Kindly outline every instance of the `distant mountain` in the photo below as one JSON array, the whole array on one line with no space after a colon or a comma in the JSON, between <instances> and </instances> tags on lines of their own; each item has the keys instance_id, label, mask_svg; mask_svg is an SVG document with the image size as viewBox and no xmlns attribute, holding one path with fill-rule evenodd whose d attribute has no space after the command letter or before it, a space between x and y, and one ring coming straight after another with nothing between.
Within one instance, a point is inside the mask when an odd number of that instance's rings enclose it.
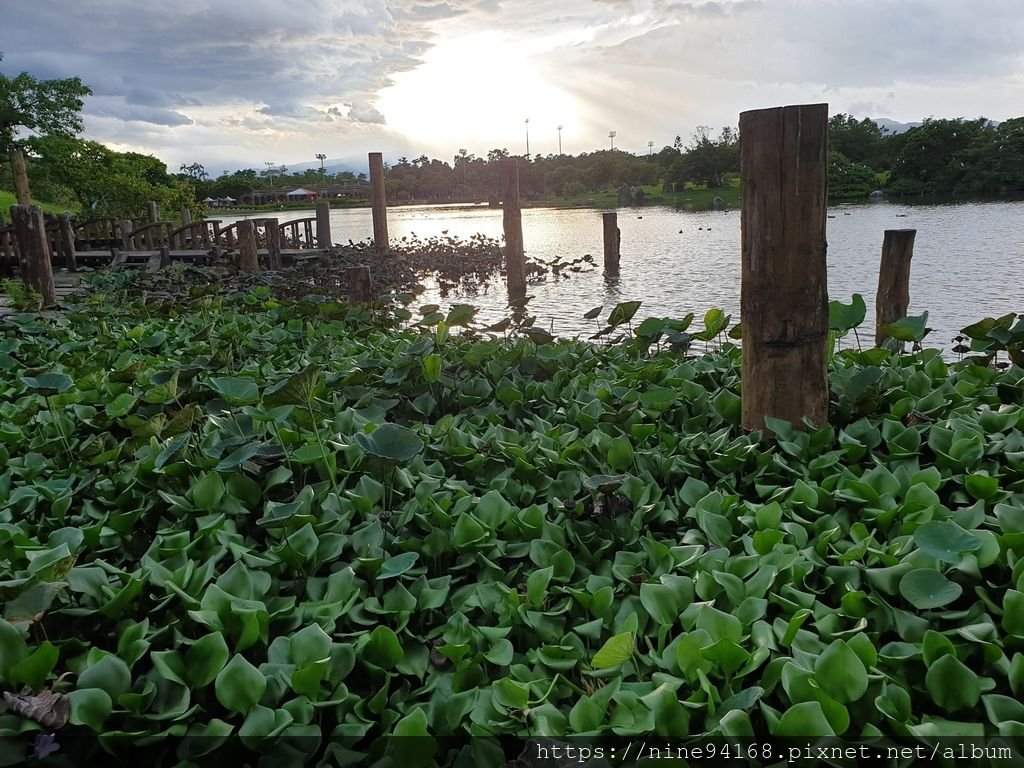
<instances>
[{"instance_id":1,"label":"distant mountain","mask_svg":"<svg viewBox=\"0 0 1024 768\"><path fill-rule=\"evenodd\" d=\"M349 158L329 159L324 160L324 173L330 175L348 171L354 174L368 173L368 165L365 158L361 159L354 157ZM285 164L289 172L301 172L308 169L314 169L319 170L320 166L319 161L315 161L292 164ZM260 169L258 173L263 173L264 169Z\"/></svg>"},{"instance_id":2,"label":"distant mountain","mask_svg":"<svg viewBox=\"0 0 1024 768\"><path fill-rule=\"evenodd\" d=\"M905 132L915 127L922 125L922 122L901 123L887 118L875 118L874 122L887 133L896 134Z\"/></svg>"}]
</instances>

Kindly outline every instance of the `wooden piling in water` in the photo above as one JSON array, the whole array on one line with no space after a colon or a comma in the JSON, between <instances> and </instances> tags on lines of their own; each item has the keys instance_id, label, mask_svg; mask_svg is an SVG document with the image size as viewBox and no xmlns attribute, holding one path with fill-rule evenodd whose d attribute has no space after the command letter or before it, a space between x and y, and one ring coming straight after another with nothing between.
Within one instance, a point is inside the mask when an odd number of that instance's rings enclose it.
<instances>
[{"instance_id":1,"label":"wooden piling in water","mask_svg":"<svg viewBox=\"0 0 1024 768\"><path fill-rule=\"evenodd\" d=\"M37 206L13 205L10 209L15 236L18 244L19 264L23 282L28 289L40 295L44 307L54 306L57 302L51 259L49 241L45 229L43 213Z\"/></svg>"},{"instance_id":2,"label":"wooden piling in water","mask_svg":"<svg viewBox=\"0 0 1024 768\"><path fill-rule=\"evenodd\" d=\"M268 268L272 270L279 270L283 268L283 262L281 248L281 240L279 222L276 218L264 220L266 231L266 241L268 252Z\"/></svg>"},{"instance_id":3,"label":"wooden piling in water","mask_svg":"<svg viewBox=\"0 0 1024 768\"><path fill-rule=\"evenodd\" d=\"M369 155L369 164L371 188L371 197L373 228L373 237L376 250L383 252L389 250L385 180L382 153L372 151Z\"/></svg>"},{"instance_id":4,"label":"wooden piling in water","mask_svg":"<svg viewBox=\"0 0 1024 768\"><path fill-rule=\"evenodd\" d=\"M606 274L617 275L619 271L621 232L617 225L617 211L602 213L603 227L604 259L604 270Z\"/></svg>"},{"instance_id":5,"label":"wooden piling in water","mask_svg":"<svg viewBox=\"0 0 1024 768\"><path fill-rule=\"evenodd\" d=\"M503 224L505 243L504 250L508 292L510 300L519 299L525 296L525 262L523 244L522 219L520 204L518 162L516 158L508 158L501 161Z\"/></svg>"},{"instance_id":6,"label":"wooden piling in water","mask_svg":"<svg viewBox=\"0 0 1024 768\"><path fill-rule=\"evenodd\" d=\"M26 165L24 155L20 149L15 148L10 150L9 157L11 164L15 188L15 193L18 205L28 206L31 205L31 197Z\"/></svg>"},{"instance_id":7,"label":"wooden piling in water","mask_svg":"<svg viewBox=\"0 0 1024 768\"><path fill-rule=\"evenodd\" d=\"M330 215L330 207L328 201L321 201L316 203L316 234L317 246L320 248L331 248L333 244L331 232Z\"/></svg>"},{"instance_id":8,"label":"wooden piling in water","mask_svg":"<svg viewBox=\"0 0 1024 768\"><path fill-rule=\"evenodd\" d=\"M826 261L827 177L827 103L746 111L740 115L742 199L741 225L742 257L741 309L743 332L742 365L742 425L748 429L763 429L766 416L787 420L799 429L803 417L818 425L827 421L828 387L826 368L826 343L828 332L828 307Z\"/></svg>"},{"instance_id":9,"label":"wooden piling in water","mask_svg":"<svg viewBox=\"0 0 1024 768\"><path fill-rule=\"evenodd\" d=\"M916 229L893 229L884 231L878 286L876 296L876 346L882 346L887 336L881 329L885 325L906 317L910 299L909 290L910 268L916 234Z\"/></svg>"},{"instance_id":10,"label":"wooden piling in water","mask_svg":"<svg viewBox=\"0 0 1024 768\"><path fill-rule=\"evenodd\" d=\"M359 266L346 269L349 289L349 297L351 302L368 304L372 302L371 281L370 270L369 266Z\"/></svg>"},{"instance_id":11,"label":"wooden piling in water","mask_svg":"<svg viewBox=\"0 0 1024 768\"><path fill-rule=\"evenodd\" d=\"M76 252L74 231L71 214L66 212L60 215L60 241L65 267L70 271L77 271L77 252Z\"/></svg>"},{"instance_id":12,"label":"wooden piling in water","mask_svg":"<svg viewBox=\"0 0 1024 768\"><path fill-rule=\"evenodd\" d=\"M255 223L251 220L243 220L238 222L237 229L238 233L239 267L240 271L251 273L259 270L258 255L255 233Z\"/></svg>"}]
</instances>

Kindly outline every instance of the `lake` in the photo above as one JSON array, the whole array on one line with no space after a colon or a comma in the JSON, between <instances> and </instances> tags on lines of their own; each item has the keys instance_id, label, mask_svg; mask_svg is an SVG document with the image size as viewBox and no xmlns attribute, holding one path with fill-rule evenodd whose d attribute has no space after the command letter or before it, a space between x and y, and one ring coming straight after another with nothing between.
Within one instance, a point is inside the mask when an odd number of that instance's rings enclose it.
<instances>
[{"instance_id":1,"label":"lake","mask_svg":"<svg viewBox=\"0 0 1024 768\"><path fill-rule=\"evenodd\" d=\"M595 265L562 279L551 278L528 285L530 311L537 316L537 325L563 336L591 335L598 326L582 317L587 310L604 304L603 318L618 301L643 300L636 320L652 315L678 317L693 311L699 320L707 309L719 306L738 320L740 293L740 218L738 210L693 212L654 206L618 209L621 238L620 277L607 281L602 274L602 211L594 209L524 209L522 213L525 255L547 260L560 256L565 262L591 253ZM874 298L884 229L912 228L917 230L911 273L911 315L929 311L929 346L950 349L953 337L963 327L984 317L1024 310L1024 201L912 205L883 202L831 207L827 230L829 298L849 302L854 292L862 294L868 306L867 320L860 330L862 343L870 345L873 339ZM388 210L389 235L393 244L405 237L468 237L477 233L497 238L502 237L502 212L485 207L399 206ZM469 303L481 307L480 319L491 322L504 316L506 299L503 280L497 280L473 293L451 292L442 297L435 287L419 297L415 305ZM332 210L332 235L335 242L359 241L373 238L370 208ZM281 222L313 215L314 211L279 211ZM219 216L225 224L244 217Z\"/></svg>"}]
</instances>

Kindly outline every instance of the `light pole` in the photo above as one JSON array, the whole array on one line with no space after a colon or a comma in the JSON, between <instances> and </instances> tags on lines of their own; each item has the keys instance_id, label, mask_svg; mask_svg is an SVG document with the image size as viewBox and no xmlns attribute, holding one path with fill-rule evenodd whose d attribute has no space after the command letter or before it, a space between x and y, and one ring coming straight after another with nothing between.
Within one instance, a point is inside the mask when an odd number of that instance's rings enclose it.
<instances>
[{"instance_id":1,"label":"light pole","mask_svg":"<svg viewBox=\"0 0 1024 768\"><path fill-rule=\"evenodd\" d=\"M526 143L526 158L528 161L530 156L529 141L529 118L526 118L525 121Z\"/></svg>"},{"instance_id":2,"label":"light pole","mask_svg":"<svg viewBox=\"0 0 1024 768\"><path fill-rule=\"evenodd\" d=\"M614 151L614 139L616 136L616 131L610 131L608 135L610 139L611 145L611 150Z\"/></svg>"},{"instance_id":3,"label":"light pole","mask_svg":"<svg viewBox=\"0 0 1024 768\"><path fill-rule=\"evenodd\" d=\"M324 162L326 158L326 155L322 153L318 153L314 156L320 160L321 170L321 183L322 191L326 187L325 178Z\"/></svg>"},{"instance_id":4,"label":"light pole","mask_svg":"<svg viewBox=\"0 0 1024 768\"><path fill-rule=\"evenodd\" d=\"M649 154L649 158L652 154L654 141L648 141Z\"/></svg>"},{"instance_id":5,"label":"light pole","mask_svg":"<svg viewBox=\"0 0 1024 768\"><path fill-rule=\"evenodd\" d=\"M558 124L557 128L558 132L558 139L559 155L563 154L562 153L562 144L561 137L563 126Z\"/></svg>"}]
</instances>

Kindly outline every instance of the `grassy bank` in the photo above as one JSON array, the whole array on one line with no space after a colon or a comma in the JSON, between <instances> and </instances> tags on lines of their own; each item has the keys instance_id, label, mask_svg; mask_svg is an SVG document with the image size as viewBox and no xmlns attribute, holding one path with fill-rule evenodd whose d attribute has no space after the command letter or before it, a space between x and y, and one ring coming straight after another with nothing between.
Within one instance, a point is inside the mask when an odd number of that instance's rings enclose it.
<instances>
[{"instance_id":1,"label":"grassy bank","mask_svg":"<svg viewBox=\"0 0 1024 768\"><path fill-rule=\"evenodd\" d=\"M0 212L3 212L5 221L9 219L7 213L10 206L17 204L17 199L14 193L0 190ZM67 209L63 206L54 205L44 202L33 200L33 204L38 206L45 212L58 214L62 213Z\"/></svg>"}]
</instances>

